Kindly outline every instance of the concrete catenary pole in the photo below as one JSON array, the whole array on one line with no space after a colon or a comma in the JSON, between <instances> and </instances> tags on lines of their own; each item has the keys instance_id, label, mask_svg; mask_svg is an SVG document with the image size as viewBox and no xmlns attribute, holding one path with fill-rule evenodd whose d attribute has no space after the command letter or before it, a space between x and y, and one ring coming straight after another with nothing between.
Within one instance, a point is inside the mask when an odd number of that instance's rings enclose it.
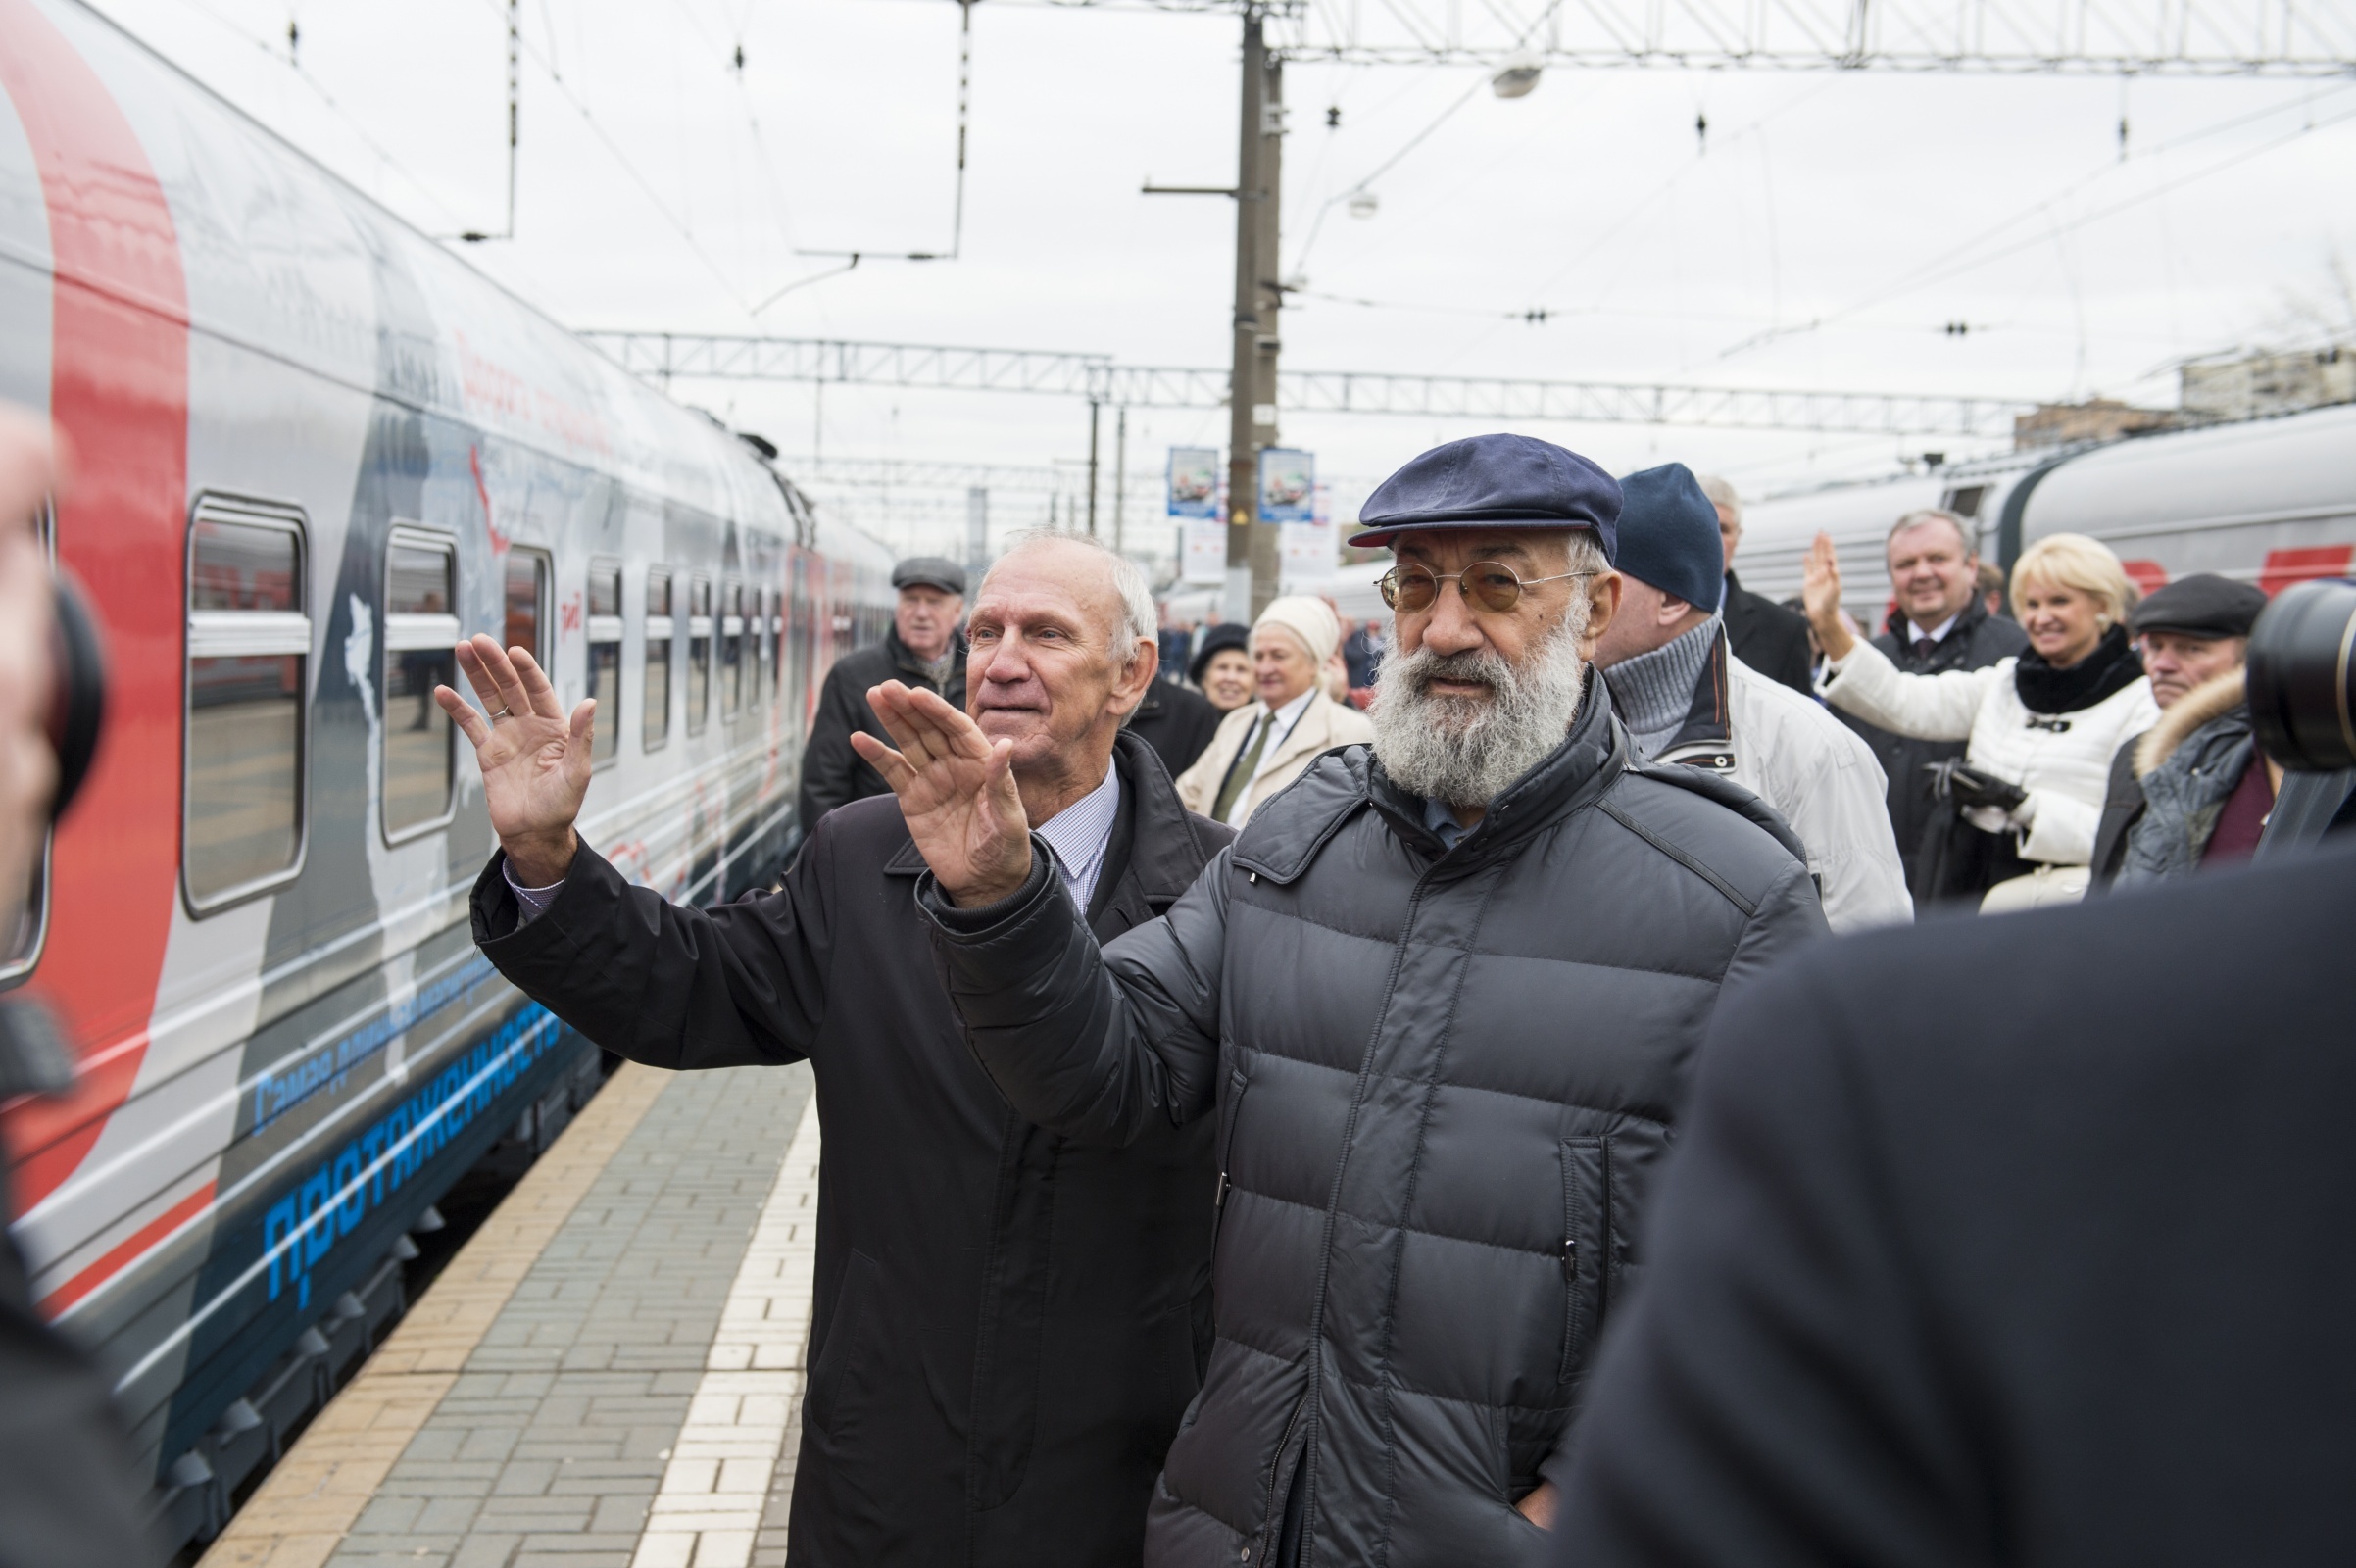
<instances>
[{"instance_id":1,"label":"concrete catenary pole","mask_svg":"<svg viewBox=\"0 0 2356 1568\"><path fill-rule=\"evenodd\" d=\"M1238 176L1236 190L1237 236L1230 404L1227 567L1223 612L1226 619L1248 623L1275 594L1281 556L1277 529L1256 516L1258 454L1278 439L1275 400L1281 296L1276 281L1282 136L1281 64L1265 48L1263 9L1251 3L1244 13Z\"/></svg>"}]
</instances>

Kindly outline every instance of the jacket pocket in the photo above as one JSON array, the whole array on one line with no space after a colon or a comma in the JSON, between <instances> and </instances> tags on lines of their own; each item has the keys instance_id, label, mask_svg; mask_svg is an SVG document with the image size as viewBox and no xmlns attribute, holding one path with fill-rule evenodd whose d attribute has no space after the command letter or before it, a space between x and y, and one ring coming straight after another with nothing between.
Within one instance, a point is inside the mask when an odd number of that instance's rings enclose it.
<instances>
[{"instance_id":1,"label":"jacket pocket","mask_svg":"<svg viewBox=\"0 0 2356 1568\"><path fill-rule=\"evenodd\" d=\"M1213 1220L1210 1238L1210 1253L1215 1271L1218 1240L1223 1221L1224 1209L1231 1191L1230 1170L1233 1136L1240 1116L1240 1109L1251 1082L1241 1067L1231 1069L1228 1094L1221 1109L1215 1152L1217 1173L1213 1204Z\"/></svg>"},{"instance_id":2,"label":"jacket pocket","mask_svg":"<svg viewBox=\"0 0 2356 1568\"><path fill-rule=\"evenodd\" d=\"M1609 1140L1600 1136L1566 1140L1560 1146L1562 1201L1559 1253L1563 1307L1557 1383L1568 1383L1582 1367L1600 1326L1609 1261L1605 1255L1609 1227Z\"/></svg>"},{"instance_id":3,"label":"jacket pocket","mask_svg":"<svg viewBox=\"0 0 2356 1568\"><path fill-rule=\"evenodd\" d=\"M824 1343L810 1371L806 1409L808 1423L838 1440L856 1429L866 1401L868 1348L878 1302L877 1265L863 1253L852 1250L829 1315Z\"/></svg>"}]
</instances>

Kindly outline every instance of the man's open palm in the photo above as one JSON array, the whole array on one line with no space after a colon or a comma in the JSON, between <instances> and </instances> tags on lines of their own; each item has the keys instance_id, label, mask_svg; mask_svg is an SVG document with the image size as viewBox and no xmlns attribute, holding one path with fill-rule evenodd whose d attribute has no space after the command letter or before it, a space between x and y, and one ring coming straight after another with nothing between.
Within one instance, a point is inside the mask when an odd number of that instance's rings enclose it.
<instances>
[{"instance_id":1,"label":"man's open palm","mask_svg":"<svg viewBox=\"0 0 2356 1568\"><path fill-rule=\"evenodd\" d=\"M968 716L932 692L890 681L868 691L869 705L899 750L854 730L851 744L893 787L914 843L951 900L963 907L995 903L1019 891L1032 869L1027 818L1010 768L1012 744L989 740Z\"/></svg>"},{"instance_id":2,"label":"man's open palm","mask_svg":"<svg viewBox=\"0 0 2356 1568\"><path fill-rule=\"evenodd\" d=\"M530 653L520 648L503 652L491 636L479 634L455 648L456 659L492 717L487 719L446 685L435 688L435 700L474 745L491 822L524 886L546 885L564 876L576 843L572 830L591 776L594 699L582 701L567 717L551 683Z\"/></svg>"}]
</instances>

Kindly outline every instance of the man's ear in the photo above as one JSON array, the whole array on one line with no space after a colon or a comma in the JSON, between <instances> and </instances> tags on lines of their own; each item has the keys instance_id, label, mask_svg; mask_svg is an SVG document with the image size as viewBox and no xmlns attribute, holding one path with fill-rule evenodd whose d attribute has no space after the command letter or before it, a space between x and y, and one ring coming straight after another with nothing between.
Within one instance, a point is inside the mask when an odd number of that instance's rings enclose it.
<instances>
[{"instance_id":1,"label":"man's ear","mask_svg":"<svg viewBox=\"0 0 2356 1568\"><path fill-rule=\"evenodd\" d=\"M1620 610L1624 585L1622 575L1616 570L1606 569L1584 583L1588 599L1588 622L1578 644L1582 662L1592 661L1597 643L1608 630Z\"/></svg>"},{"instance_id":2,"label":"man's ear","mask_svg":"<svg viewBox=\"0 0 2356 1568\"><path fill-rule=\"evenodd\" d=\"M1139 638L1134 645L1135 657L1116 680L1106 706L1109 711L1124 717L1140 704L1158 672L1159 656L1157 640L1150 638Z\"/></svg>"}]
</instances>

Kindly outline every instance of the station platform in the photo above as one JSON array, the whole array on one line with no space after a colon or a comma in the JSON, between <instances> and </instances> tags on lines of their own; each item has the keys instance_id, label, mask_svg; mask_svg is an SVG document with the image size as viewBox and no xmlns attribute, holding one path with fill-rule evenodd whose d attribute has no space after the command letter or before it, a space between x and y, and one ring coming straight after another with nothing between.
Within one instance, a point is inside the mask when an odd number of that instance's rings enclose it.
<instances>
[{"instance_id":1,"label":"station platform","mask_svg":"<svg viewBox=\"0 0 2356 1568\"><path fill-rule=\"evenodd\" d=\"M815 1243L818 1139L810 1071L804 1066L676 1074L630 1064L618 1071L445 1269L356 1377L314 1421L202 1558L202 1568L738 1568L784 1563Z\"/></svg>"}]
</instances>

